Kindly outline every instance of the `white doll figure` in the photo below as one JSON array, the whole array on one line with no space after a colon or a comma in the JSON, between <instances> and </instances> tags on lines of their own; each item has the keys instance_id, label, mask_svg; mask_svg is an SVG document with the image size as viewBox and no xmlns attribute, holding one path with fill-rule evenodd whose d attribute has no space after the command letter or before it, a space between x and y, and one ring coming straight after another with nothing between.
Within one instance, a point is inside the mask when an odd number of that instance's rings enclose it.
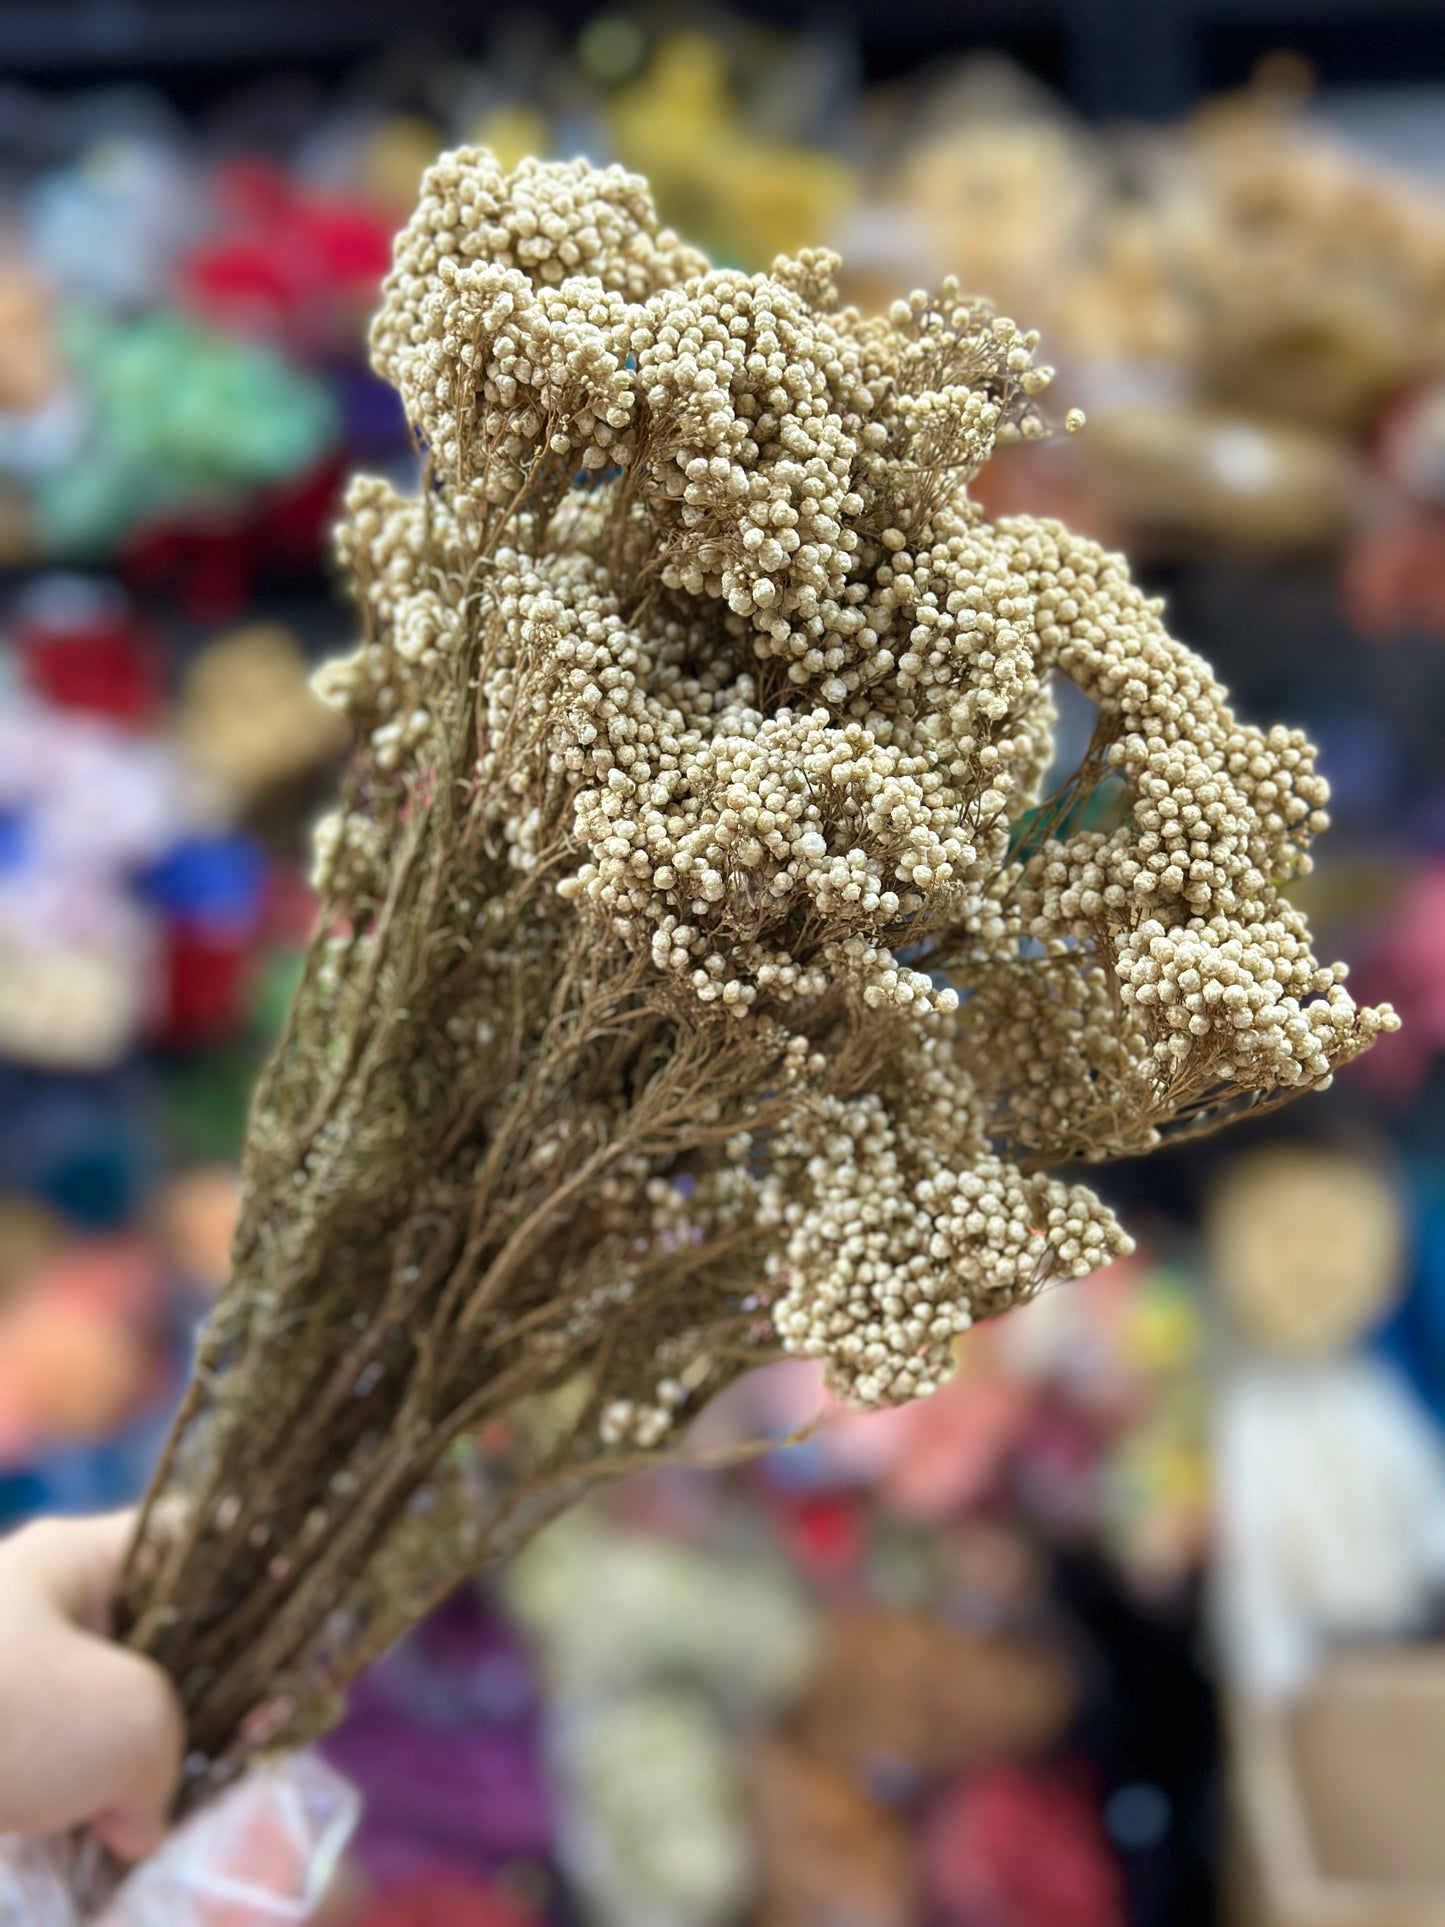
<instances>
[{"instance_id":1,"label":"white doll figure","mask_svg":"<svg viewBox=\"0 0 1445 1927\"><path fill-rule=\"evenodd\" d=\"M1206 1229L1212 1273L1232 1328L1220 1369L1214 1405L1216 1503L1215 1624L1229 1682L1252 1699L1284 1700L1299 1693L1334 1640L1389 1640L1422 1629L1445 1585L1445 1450L1432 1421L1398 1373L1358 1344L1398 1292L1404 1249L1400 1204L1391 1180L1358 1156L1295 1144L1258 1150L1232 1165L1210 1200Z\"/></svg>"}]
</instances>

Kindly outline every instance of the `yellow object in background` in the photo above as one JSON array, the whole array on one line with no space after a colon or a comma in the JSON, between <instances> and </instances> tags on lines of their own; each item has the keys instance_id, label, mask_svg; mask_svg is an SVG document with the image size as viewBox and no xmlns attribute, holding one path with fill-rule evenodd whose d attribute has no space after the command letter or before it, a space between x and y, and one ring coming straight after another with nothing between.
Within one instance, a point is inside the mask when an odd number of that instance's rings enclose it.
<instances>
[{"instance_id":1,"label":"yellow object in background","mask_svg":"<svg viewBox=\"0 0 1445 1927\"><path fill-rule=\"evenodd\" d=\"M362 196L382 209L406 209L414 203L422 173L447 143L438 125L422 115L399 115L388 120L367 143L359 158L356 185Z\"/></svg>"},{"instance_id":2,"label":"yellow object in background","mask_svg":"<svg viewBox=\"0 0 1445 1927\"><path fill-rule=\"evenodd\" d=\"M882 200L902 213L922 215L928 226L933 257L926 265L931 280L950 273L1028 327L1049 325L1058 290L1080 270L1097 212L1100 186L1090 152L1064 128L1042 118L1021 119L982 112L915 148L883 186Z\"/></svg>"},{"instance_id":3,"label":"yellow object in background","mask_svg":"<svg viewBox=\"0 0 1445 1927\"><path fill-rule=\"evenodd\" d=\"M1100 222L1096 249L1073 279L1058 289L1054 301L1060 341L1078 365L1104 367L1121 364L1132 370L1183 369L1197 354L1198 318L1188 298L1166 270L1156 211L1142 204L1115 204L1106 209Z\"/></svg>"},{"instance_id":4,"label":"yellow object in background","mask_svg":"<svg viewBox=\"0 0 1445 1927\"><path fill-rule=\"evenodd\" d=\"M826 239L859 189L854 171L832 154L764 139L746 129L730 77L726 50L702 34L679 34L661 41L643 75L616 91L608 111L619 159L648 176L661 214L685 237L736 264L753 269L769 266L775 256Z\"/></svg>"},{"instance_id":5,"label":"yellow object in background","mask_svg":"<svg viewBox=\"0 0 1445 1927\"><path fill-rule=\"evenodd\" d=\"M482 115L467 134L468 143L489 148L504 170L514 169L524 158L549 154L553 151L551 130L548 120L537 107L514 101L494 108Z\"/></svg>"},{"instance_id":6,"label":"yellow object in background","mask_svg":"<svg viewBox=\"0 0 1445 1927\"><path fill-rule=\"evenodd\" d=\"M1136 1370L1152 1377L1197 1371L1202 1347L1201 1323L1194 1290L1184 1277L1161 1268L1145 1272L1138 1288L1125 1303L1119 1347L1127 1363Z\"/></svg>"},{"instance_id":7,"label":"yellow object in background","mask_svg":"<svg viewBox=\"0 0 1445 1927\"><path fill-rule=\"evenodd\" d=\"M190 667L182 691L178 735L199 766L247 803L276 785L299 777L345 749L348 733L344 722L311 691L307 660L291 632L280 624L257 622L224 634L204 647Z\"/></svg>"}]
</instances>

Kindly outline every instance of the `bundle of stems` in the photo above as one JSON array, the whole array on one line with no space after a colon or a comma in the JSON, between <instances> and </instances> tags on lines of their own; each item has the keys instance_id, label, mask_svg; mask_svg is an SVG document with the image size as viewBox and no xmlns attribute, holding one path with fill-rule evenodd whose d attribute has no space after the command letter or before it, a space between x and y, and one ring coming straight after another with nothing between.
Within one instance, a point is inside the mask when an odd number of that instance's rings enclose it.
<instances>
[{"instance_id":1,"label":"bundle of stems","mask_svg":"<svg viewBox=\"0 0 1445 1927\"><path fill-rule=\"evenodd\" d=\"M173 1675L189 1722L194 1799L267 1750L298 1746L336 1718L344 1685L480 1561L501 1557L589 1484L675 1454L696 1406L756 1362L785 1353L822 1360L834 1389L867 1406L931 1392L968 1325L1128 1247L1106 1206L1054 1167L1132 1154L1321 1084L1394 1016L1356 1008L1282 892L1323 822L1324 789L1302 736L1238 724L1206 665L1168 635L1121 559L1045 521L987 522L968 489L999 441L1044 432L1036 338L950 283L871 320L836 305L833 257L811 252L755 277L715 269L657 225L644 183L616 169L528 162L509 175L484 151L459 151L431 168L384 291L373 358L404 399L423 461L416 493L356 481L341 534L363 639L318 679L356 734L339 809L317 829L318 926L287 1026L254 1097L231 1280L201 1340L192 1382L144 1508L117 1602L121 1635ZM1072 677L1098 707L1083 766L1051 792L1053 678Z\"/></svg>"}]
</instances>

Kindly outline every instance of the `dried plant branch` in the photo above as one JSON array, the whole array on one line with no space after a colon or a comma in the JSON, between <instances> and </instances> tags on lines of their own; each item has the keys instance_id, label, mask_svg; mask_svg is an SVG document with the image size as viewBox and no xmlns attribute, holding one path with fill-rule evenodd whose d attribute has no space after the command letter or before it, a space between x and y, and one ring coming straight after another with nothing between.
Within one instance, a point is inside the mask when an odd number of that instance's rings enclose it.
<instances>
[{"instance_id":1,"label":"dried plant branch","mask_svg":"<svg viewBox=\"0 0 1445 1927\"><path fill-rule=\"evenodd\" d=\"M678 1452L687 1415L754 1361L784 1352L823 1359L835 1387L866 1405L932 1391L967 1325L1128 1247L1107 1208L1045 1167L1130 1154L1319 1085L1394 1017L1355 1007L1277 886L1304 868L1326 795L1301 736L1238 725L1206 666L1169 636L1121 562L1049 522L987 523L967 487L1000 438L1040 430L1035 339L950 284L871 320L836 308L832 257L810 253L754 278L718 271L657 228L643 183L618 171L526 163L509 177L481 151L439 161L399 245L373 338L376 366L401 391L425 464L417 495L365 478L352 487L340 551L356 582L362 645L319 679L356 731L340 809L318 829L319 934L251 1115L233 1270L145 1509L117 1608L125 1635L168 1667L184 1699L203 1793L264 1747L293 1745L325 1728L347 1680L479 1559L499 1556L585 1485ZM1071 676L1100 709L1084 765L1048 798L1054 674ZM1124 820L1088 828L1096 797L1112 785Z\"/></svg>"}]
</instances>

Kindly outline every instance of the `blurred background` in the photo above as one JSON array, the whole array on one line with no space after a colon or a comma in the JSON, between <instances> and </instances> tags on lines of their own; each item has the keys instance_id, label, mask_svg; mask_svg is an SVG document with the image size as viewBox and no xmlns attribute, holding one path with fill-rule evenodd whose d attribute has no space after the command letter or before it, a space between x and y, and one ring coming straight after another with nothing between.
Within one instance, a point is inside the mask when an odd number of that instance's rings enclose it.
<instances>
[{"instance_id":1,"label":"blurred background","mask_svg":"<svg viewBox=\"0 0 1445 1927\"><path fill-rule=\"evenodd\" d=\"M423 165L445 144L620 160L649 174L664 217L730 265L824 240L844 253L847 296L865 306L954 272L1045 338L1058 408L1084 407L1087 432L1002 453L978 484L990 510L1048 512L1128 550L1180 636L1212 658L1250 720L1303 723L1322 745L1336 824L1299 896L1362 993L1395 1001L1406 1028L1298 1111L1106 1178L1141 1243L1137 1257L969 1336L954 1385L919 1409L827 1424L728 1473L676 1469L594 1501L444 1610L362 1684L329 1751L369 1800L337 1921L509 1927L1176 1927L1213 1920L1285 1927L1445 1923L1445 1042L1445 12L1440 0L897 0L638 9L429 0L4 0L0 7L0 1521L122 1504L142 1486L185 1372L192 1331L224 1277L246 1100L310 929L306 842L346 744L306 681L351 625L328 545L340 480L357 465L408 475L412 458L395 398L367 370L366 318ZM807 1367L759 1373L705 1420L703 1446L793 1435L821 1406ZM1061 760L1080 753L1090 719L1065 707Z\"/></svg>"}]
</instances>

